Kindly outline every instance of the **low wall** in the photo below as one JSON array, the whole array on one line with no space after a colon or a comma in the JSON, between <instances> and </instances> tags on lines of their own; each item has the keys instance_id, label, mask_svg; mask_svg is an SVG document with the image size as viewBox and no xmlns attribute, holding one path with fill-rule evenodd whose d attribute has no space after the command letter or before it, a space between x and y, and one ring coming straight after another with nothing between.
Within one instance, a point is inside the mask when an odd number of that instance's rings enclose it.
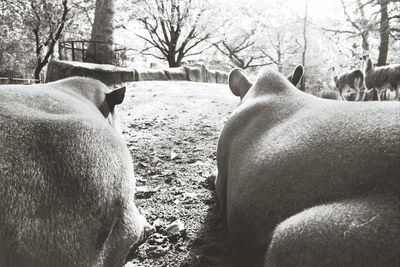
<instances>
[{"instance_id":1,"label":"low wall","mask_svg":"<svg viewBox=\"0 0 400 267\"><path fill-rule=\"evenodd\" d=\"M217 69L216 74L216 82L222 84L228 84L228 82L229 74L225 72L219 71Z\"/></svg>"},{"instance_id":2,"label":"low wall","mask_svg":"<svg viewBox=\"0 0 400 267\"><path fill-rule=\"evenodd\" d=\"M217 80L216 71L211 70L207 70L207 82L210 83L217 83Z\"/></svg>"},{"instance_id":3,"label":"low wall","mask_svg":"<svg viewBox=\"0 0 400 267\"><path fill-rule=\"evenodd\" d=\"M164 70L165 75L166 75L169 80L183 80L187 81L189 80L187 71L186 70L184 67L180 67L176 68L169 68Z\"/></svg>"},{"instance_id":4,"label":"low wall","mask_svg":"<svg viewBox=\"0 0 400 267\"><path fill-rule=\"evenodd\" d=\"M229 74L221 71L209 70L203 65L188 66L175 68L159 69L147 69L137 70L130 68L117 67L112 65L71 61L53 60L48 63L46 82L49 82L73 76L81 76L94 78L99 80L108 85L124 82L136 81L169 80L174 80L200 82L217 83L227 84Z\"/></svg>"},{"instance_id":5,"label":"low wall","mask_svg":"<svg viewBox=\"0 0 400 267\"><path fill-rule=\"evenodd\" d=\"M88 63L84 62L51 60L48 65L46 78L46 82L49 82L69 77L76 76L81 76L94 78L99 80L108 85L124 82L133 81L135 80L135 70L133 69L118 67L112 65Z\"/></svg>"},{"instance_id":6,"label":"low wall","mask_svg":"<svg viewBox=\"0 0 400 267\"><path fill-rule=\"evenodd\" d=\"M137 70L138 76L136 81L140 81L159 80L168 80L168 79L163 70L159 69L147 69L143 70Z\"/></svg>"},{"instance_id":7,"label":"low wall","mask_svg":"<svg viewBox=\"0 0 400 267\"><path fill-rule=\"evenodd\" d=\"M198 82L208 82L207 75L207 68L203 65L196 65L194 66L185 66L185 69L188 74L188 79L189 81Z\"/></svg>"}]
</instances>

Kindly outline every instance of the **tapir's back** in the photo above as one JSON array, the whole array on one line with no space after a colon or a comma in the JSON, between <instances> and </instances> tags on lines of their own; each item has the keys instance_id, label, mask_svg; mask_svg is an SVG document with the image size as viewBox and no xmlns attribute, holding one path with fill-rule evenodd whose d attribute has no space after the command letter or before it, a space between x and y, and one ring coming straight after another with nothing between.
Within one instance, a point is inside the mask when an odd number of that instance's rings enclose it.
<instances>
[{"instance_id":1,"label":"tapir's back","mask_svg":"<svg viewBox=\"0 0 400 267\"><path fill-rule=\"evenodd\" d=\"M351 191L357 186L377 187L386 186L388 182L397 181L400 176L400 102L394 102L348 102L322 99L299 92L293 92L284 97L276 96L264 101L259 97L252 99L247 99L248 103L243 103L233 117L227 123L231 125L239 125L231 146L231 152L237 156L231 157L230 166L238 166L228 177L237 177L238 182L229 183L239 190L245 181L242 177L249 179L264 179L260 185L252 189L261 194L273 190L277 183L290 187L285 189L286 197L296 197L296 192L290 193L299 189L293 181L304 179L316 191L309 194L317 196L324 195L347 194L346 187ZM330 185L331 180L336 182ZM246 168L241 167L246 163Z\"/></svg>"},{"instance_id":2,"label":"tapir's back","mask_svg":"<svg viewBox=\"0 0 400 267\"><path fill-rule=\"evenodd\" d=\"M98 110L86 100L73 93L69 94L55 88L43 86L36 87L24 86L16 87L10 86L0 87L0 209L2 213L0 220L0 240L10 240L0 245L0 266L93 266L98 260L98 255L114 223L115 214L119 211L125 193L133 189L133 174L129 154L121 136L112 129ZM131 184L126 181L132 179ZM99 243L99 247L92 246Z\"/></svg>"},{"instance_id":3,"label":"tapir's back","mask_svg":"<svg viewBox=\"0 0 400 267\"><path fill-rule=\"evenodd\" d=\"M261 158L256 164L263 165L261 172L266 171L270 172L278 171L273 176L283 176L288 180L301 176L310 181L313 176L318 181L322 180L329 182L330 177L341 177L343 185L350 181L352 183L367 184L369 178L379 185L390 179L397 179L400 175L400 106L399 102L385 103L355 103L321 99L307 96L300 108L283 121L271 127L264 124L264 130L260 140ZM263 119L260 118L257 124L261 124ZM321 190L316 187L316 191Z\"/></svg>"}]
</instances>

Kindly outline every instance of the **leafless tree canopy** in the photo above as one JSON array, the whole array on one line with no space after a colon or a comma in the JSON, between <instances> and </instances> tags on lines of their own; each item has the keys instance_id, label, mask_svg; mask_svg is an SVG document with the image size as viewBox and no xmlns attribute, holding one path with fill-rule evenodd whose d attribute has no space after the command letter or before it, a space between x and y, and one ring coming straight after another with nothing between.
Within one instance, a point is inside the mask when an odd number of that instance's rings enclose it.
<instances>
[{"instance_id":1,"label":"leafless tree canopy","mask_svg":"<svg viewBox=\"0 0 400 267\"><path fill-rule=\"evenodd\" d=\"M140 2L137 7L137 12L134 16L137 20L141 22L146 30L146 34L138 34L139 37L149 43L149 47L141 51L143 55L150 55L157 58L167 60L170 67L178 67L184 58L190 56L199 55L210 46L201 47L205 42L211 38L211 34L205 25L200 23L203 15L206 11L205 8L200 5L195 6L192 0L171 0L173 1L163 0L159 1L155 0L146 0Z\"/></svg>"}]
</instances>

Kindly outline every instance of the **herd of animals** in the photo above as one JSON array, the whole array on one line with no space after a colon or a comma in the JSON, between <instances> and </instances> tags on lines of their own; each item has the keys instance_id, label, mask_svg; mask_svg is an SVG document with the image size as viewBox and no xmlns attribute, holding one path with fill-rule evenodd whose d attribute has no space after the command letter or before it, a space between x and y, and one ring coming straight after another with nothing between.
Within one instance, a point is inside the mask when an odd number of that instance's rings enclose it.
<instances>
[{"instance_id":1,"label":"herd of animals","mask_svg":"<svg viewBox=\"0 0 400 267\"><path fill-rule=\"evenodd\" d=\"M269 68L261 69L253 85L239 68L230 72L229 87L233 94L240 97L240 103L230 116L220 135L217 151L218 174L215 182L216 194L227 228L232 254L232 266L349 266L400 266L400 101L353 102L324 99L302 92L295 87L303 75L303 66L298 66L288 78ZM153 228L138 211L134 199L135 183L131 157L119 127L115 106L123 103L125 88L111 90L100 82L89 78L74 77L50 83L25 86L9 85L0 87L0 260L0 266L122 266L128 253L142 243L151 232ZM387 86L398 86L399 76L389 68L373 69L365 72L365 83L377 89ZM338 78L338 85L350 80Z\"/></svg>"},{"instance_id":2,"label":"herd of animals","mask_svg":"<svg viewBox=\"0 0 400 267\"><path fill-rule=\"evenodd\" d=\"M342 74L338 75L334 67L329 69L336 88L339 92L338 95L330 90L322 90L321 95L320 96L324 98L349 101L386 100L400 100L400 64L395 64L377 67L374 67L370 58L367 54L361 58L362 62L362 70L352 70Z\"/></svg>"}]
</instances>

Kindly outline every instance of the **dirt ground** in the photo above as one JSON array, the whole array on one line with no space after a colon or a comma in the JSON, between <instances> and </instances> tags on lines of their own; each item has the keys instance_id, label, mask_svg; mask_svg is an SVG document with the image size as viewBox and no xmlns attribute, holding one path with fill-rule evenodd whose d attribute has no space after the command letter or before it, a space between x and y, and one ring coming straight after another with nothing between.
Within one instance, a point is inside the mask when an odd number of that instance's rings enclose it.
<instances>
[{"instance_id":1,"label":"dirt ground","mask_svg":"<svg viewBox=\"0 0 400 267\"><path fill-rule=\"evenodd\" d=\"M155 225L157 233L149 238L147 242L137 249L126 266L222 266L227 265L228 253L225 229L220 215L212 182L208 179L216 168L216 153L218 136L231 111L237 106L239 99L233 96L227 85L170 81L127 83L127 92L124 102L119 109L124 135L133 158L137 183L136 203L149 222Z\"/></svg>"}]
</instances>

